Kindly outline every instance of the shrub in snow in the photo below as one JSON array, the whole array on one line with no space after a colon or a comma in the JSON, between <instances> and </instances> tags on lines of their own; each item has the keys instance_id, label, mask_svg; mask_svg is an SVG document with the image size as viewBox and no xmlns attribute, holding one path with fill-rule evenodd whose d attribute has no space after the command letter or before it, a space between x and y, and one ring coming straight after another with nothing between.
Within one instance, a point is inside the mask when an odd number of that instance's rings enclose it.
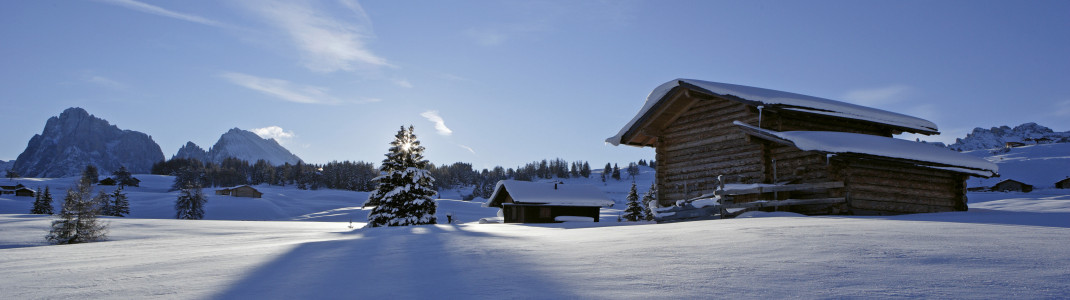
<instances>
[{"instance_id":1,"label":"shrub in snow","mask_svg":"<svg viewBox=\"0 0 1070 300\"><path fill-rule=\"evenodd\" d=\"M650 188L644 195L641 202L643 209L644 220L649 221L654 221L654 215L650 208L657 204L657 191L656 184L652 182Z\"/></svg>"},{"instance_id":2,"label":"shrub in snow","mask_svg":"<svg viewBox=\"0 0 1070 300\"><path fill-rule=\"evenodd\" d=\"M627 207L623 216L625 220L632 222L638 221L643 219L643 210L640 206L639 202L639 198L637 194L636 184L633 182L630 189L629 193L627 196Z\"/></svg>"},{"instance_id":3,"label":"shrub in snow","mask_svg":"<svg viewBox=\"0 0 1070 300\"><path fill-rule=\"evenodd\" d=\"M57 219L52 222L50 231L46 237L47 241L53 244L70 244L97 241L105 239L107 232L107 226L96 217L99 212L99 203L91 197L92 181L88 180L80 180L77 186L72 189L68 189L60 212ZM83 178L88 179L89 175Z\"/></svg>"},{"instance_id":4,"label":"shrub in snow","mask_svg":"<svg viewBox=\"0 0 1070 300\"><path fill-rule=\"evenodd\" d=\"M423 149L413 132L414 128L410 125L408 129L401 127L390 147L381 167L382 175L373 179L377 184L377 189L370 195L366 205L375 205L368 217L368 226L374 227L387 226L399 226L433 224L437 223L435 215L437 207L433 198L437 193L434 189L434 180L430 172L426 170L428 163L422 156Z\"/></svg>"},{"instance_id":5,"label":"shrub in snow","mask_svg":"<svg viewBox=\"0 0 1070 300\"><path fill-rule=\"evenodd\" d=\"M201 186L194 181L181 190L180 194L175 204L176 214L176 219L185 219L196 220L203 219L205 212L204 208L207 198L203 193Z\"/></svg>"}]
</instances>

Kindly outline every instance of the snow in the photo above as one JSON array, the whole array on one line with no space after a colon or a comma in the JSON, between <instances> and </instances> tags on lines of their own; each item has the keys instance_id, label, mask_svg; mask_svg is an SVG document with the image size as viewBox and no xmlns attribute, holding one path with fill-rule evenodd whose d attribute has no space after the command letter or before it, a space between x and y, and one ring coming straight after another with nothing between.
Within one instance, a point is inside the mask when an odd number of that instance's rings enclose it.
<instances>
[{"instance_id":1,"label":"snow","mask_svg":"<svg viewBox=\"0 0 1070 300\"><path fill-rule=\"evenodd\" d=\"M1012 148L1007 152L994 154L987 150L977 150L962 153L992 162L998 165L1000 172L1000 176L986 179L980 178L972 178L966 181L969 187L990 187L999 182L1008 179L1013 179L1028 184L1033 185L1037 188L1053 188L1055 183L1070 176L1070 143L1059 143L1055 144L1043 144Z\"/></svg>"},{"instance_id":2,"label":"snow","mask_svg":"<svg viewBox=\"0 0 1070 300\"><path fill-rule=\"evenodd\" d=\"M1063 245L1070 234L1070 190L1039 189L1031 193L968 193L970 211L878 217L836 216L803 217L783 212L749 212L736 219L685 222L666 224L615 222L619 209L604 209L598 222L569 222L553 224L478 224L480 219L493 220L499 209L482 207L481 202L437 199L439 220L451 213L458 223L411 227L362 229L368 209L359 208L368 193L330 190L304 191L291 186L257 186L265 198L239 198L209 194L206 220L173 220L176 192L167 192L173 176L135 175L143 186L127 188L134 218L102 218L110 224L109 242L48 247L42 242L51 218L28 214L33 198L0 195L0 293L5 299L106 298L136 299L157 298L285 298L289 299L348 298L601 298L799 298L1065 298L1070 292L1070 249ZM604 194L623 199L631 182L566 178L566 185L584 182L598 184ZM29 187L50 185L55 196L78 178L18 180ZM636 181L649 183L654 171L645 167Z\"/></svg>"},{"instance_id":3,"label":"snow","mask_svg":"<svg viewBox=\"0 0 1070 300\"><path fill-rule=\"evenodd\" d=\"M555 221L562 222L595 222L594 218L590 217L572 216L557 216L556 218L555 216Z\"/></svg>"},{"instance_id":4,"label":"snow","mask_svg":"<svg viewBox=\"0 0 1070 300\"><path fill-rule=\"evenodd\" d=\"M570 184L546 182L534 182L511 180L502 180L497 183L494 193L489 199L496 199L503 190L511 196L515 203L538 204L543 204L565 206L593 206L610 207L614 205L614 201L609 199L605 194L594 185L584 184ZM485 206L496 206L501 204L488 201Z\"/></svg>"},{"instance_id":5,"label":"snow","mask_svg":"<svg viewBox=\"0 0 1070 300\"><path fill-rule=\"evenodd\" d=\"M350 230L346 222L198 221L159 219L107 218L111 225L111 241L63 246L38 246L25 244L41 237L48 224L48 217L17 214L0 215L0 285L6 299L72 298L285 298L289 299L332 298L637 298L814 298L1063 298L1070 293L1070 250L1064 245L1070 230L1070 194L1049 190L1049 195L989 193L972 195L971 211L879 217L798 217L783 213L748 213L752 218L620 226L617 222L541 224L462 224ZM1027 205L1039 201L1047 203L1041 206Z\"/></svg>"},{"instance_id":6,"label":"snow","mask_svg":"<svg viewBox=\"0 0 1070 300\"><path fill-rule=\"evenodd\" d=\"M614 136L605 141L611 144L619 145L623 137L630 129L674 88L685 84L693 86L705 93L724 96L729 95L740 98L754 106L775 107L790 110L881 123L911 129L921 133L938 133L938 128L933 122L919 118L873 108L827 99L781 91L740 85L681 78L672 80L657 87L648 96L646 102L635 117Z\"/></svg>"},{"instance_id":7,"label":"snow","mask_svg":"<svg viewBox=\"0 0 1070 300\"><path fill-rule=\"evenodd\" d=\"M998 174L999 169L997 165L986 160L954 151L941 147L905 140L871 135L841 132L815 131L790 131L780 132L758 128L736 121L736 125L792 142L798 148L805 151L816 151L835 154L861 154L892 158L904 159L937 164L935 167L959 167L955 171L979 176L990 177ZM920 165L925 167L929 165Z\"/></svg>"}]
</instances>

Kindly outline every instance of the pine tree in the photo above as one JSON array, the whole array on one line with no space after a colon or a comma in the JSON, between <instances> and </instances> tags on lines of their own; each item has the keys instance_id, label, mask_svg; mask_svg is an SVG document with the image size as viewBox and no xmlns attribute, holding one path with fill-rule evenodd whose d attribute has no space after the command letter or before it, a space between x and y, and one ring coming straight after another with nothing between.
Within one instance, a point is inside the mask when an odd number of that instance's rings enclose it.
<instances>
[{"instance_id":1,"label":"pine tree","mask_svg":"<svg viewBox=\"0 0 1070 300\"><path fill-rule=\"evenodd\" d=\"M627 197L627 207L624 214L623 218L629 221L634 222L643 219L643 210L640 206L636 188L634 181Z\"/></svg>"},{"instance_id":2,"label":"pine tree","mask_svg":"<svg viewBox=\"0 0 1070 300\"><path fill-rule=\"evenodd\" d=\"M591 169L589 163L585 161L582 166L581 171L581 176L583 176L585 178L589 178L589 177L591 173Z\"/></svg>"},{"instance_id":3,"label":"pine tree","mask_svg":"<svg viewBox=\"0 0 1070 300\"><path fill-rule=\"evenodd\" d=\"M119 188L126 186L135 186L135 187L139 185L137 181L128 170L124 166L120 166L120 168L112 173L117 183Z\"/></svg>"},{"instance_id":4,"label":"pine tree","mask_svg":"<svg viewBox=\"0 0 1070 300\"><path fill-rule=\"evenodd\" d=\"M82 174L81 181L85 181L91 184L97 184L99 177L98 169L93 165L91 164L86 166Z\"/></svg>"},{"instance_id":5,"label":"pine tree","mask_svg":"<svg viewBox=\"0 0 1070 300\"><path fill-rule=\"evenodd\" d=\"M207 201L207 197L204 195L201 187L197 181L193 181L181 190L180 194L175 204L176 214L176 219L181 219L198 220L203 219L205 212L204 207Z\"/></svg>"},{"instance_id":6,"label":"pine tree","mask_svg":"<svg viewBox=\"0 0 1070 300\"><path fill-rule=\"evenodd\" d=\"M643 209L644 219L648 221L654 221L654 217L653 212L651 206L657 204L657 191L656 184L652 183L650 188L644 195L641 202Z\"/></svg>"},{"instance_id":7,"label":"pine tree","mask_svg":"<svg viewBox=\"0 0 1070 300\"><path fill-rule=\"evenodd\" d=\"M119 187L111 194L112 202L110 206L111 210L109 216L124 217L130 213L129 208L129 203L127 195L121 192L123 188Z\"/></svg>"},{"instance_id":8,"label":"pine tree","mask_svg":"<svg viewBox=\"0 0 1070 300\"><path fill-rule=\"evenodd\" d=\"M68 189L58 219L52 221L50 233L46 236L46 240L54 244L71 244L96 241L106 239L107 225L98 220L99 207L90 196L92 189L91 183L87 180L80 180L76 187Z\"/></svg>"},{"instance_id":9,"label":"pine tree","mask_svg":"<svg viewBox=\"0 0 1070 300\"><path fill-rule=\"evenodd\" d=\"M368 226L374 227L387 226L400 226L434 224L438 223L435 216L437 205L433 198L437 193L434 189L434 179L427 169L428 163L423 156L424 148L414 134L414 128L410 125L407 130L402 126L391 145L385 159L381 169L386 173L374 179L377 183L377 189L369 197L369 201L375 199L378 205L373 208L368 218Z\"/></svg>"},{"instance_id":10,"label":"pine tree","mask_svg":"<svg viewBox=\"0 0 1070 300\"><path fill-rule=\"evenodd\" d=\"M98 212L100 215L109 216L113 215L113 209L111 200L108 194L101 190L93 199L93 201L98 208Z\"/></svg>"},{"instance_id":11,"label":"pine tree","mask_svg":"<svg viewBox=\"0 0 1070 300\"><path fill-rule=\"evenodd\" d=\"M615 164L613 166L612 174L612 178L618 180L618 181L621 180L621 175L619 167Z\"/></svg>"},{"instance_id":12,"label":"pine tree","mask_svg":"<svg viewBox=\"0 0 1070 300\"><path fill-rule=\"evenodd\" d=\"M46 187L44 194L39 187L35 194L35 199L32 210L31 209L31 214L45 214L52 215L53 213L52 197L47 186Z\"/></svg>"}]
</instances>

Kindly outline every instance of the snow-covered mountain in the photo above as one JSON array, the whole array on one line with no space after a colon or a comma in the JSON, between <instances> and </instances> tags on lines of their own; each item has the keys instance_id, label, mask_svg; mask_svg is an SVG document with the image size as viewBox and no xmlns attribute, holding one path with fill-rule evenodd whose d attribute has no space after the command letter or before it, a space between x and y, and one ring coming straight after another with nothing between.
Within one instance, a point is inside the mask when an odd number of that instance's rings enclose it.
<instances>
[{"instance_id":1,"label":"snow-covered mountain","mask_svg":"<svg viewBox=\"0 0 1070 300\"><path fill-rule=\"evenodd\" d=\"M1047 139L1049 143L1065 143L1070 142L1070 131L1064 132L1056 132L1047 127L1032 122L1019 125L1013 128L1007 126L995 127L988 129L976 128L964 138L956 139L956 142L948 146L950 149L958 151L967 151L984 149L1003 148L1007 142L1020 142L1028 144L1034 144L1036 139Z\"/></svg>"},{"instance_id":2,"label":"snow-covered mountain","mask_svg":"<svg viewBox=\"0 0 1070 300\"><path fill-rule=\"evenodd\" d=\"M986 179L972 177L967 182L968 187L990 187L1003 180L1011 179L1035 186L1035 188L1053 188L1055 183L1070 176L1070 143L1054 143L1050 144L1030 145L997 151L985 150L978 150L963 152L966 154L980 157L997 164L1000 176Z\"/></svg>"},{"instance_id":3,"label":"snow-covered mountain","mask_svg":"<svg viewBox=\"0 0 1070 300\"><path fill-rule=\"evenodd\" d=\"M25 177L57 177L76 176L89 164L96 165L102 174L107 174L123 166L133 173L148 173L152 165L164 159L161 147L149 136L140 132L121 129L105 120L96 117L81 108L73 107L65 110L57 117L53 117L48 120L42 133L32 137L26 148L16 160L12 169Z\"/></svg>"},{"instance_id":4,"label":"snow-covered mountain","mask_svg":"<svg viewBox=\"0 0 1070 300\"><path fill-rule=\"evenodd\" d=\"M194 158L202 161L218 163L229 157L233 157L254 163L262 158L273 165L296 164L301 159L282 146L273 139L265 139L252 132L237 128L233 128L222 135L215 145L207 151L190 141L178 151L173 158Z\"/></svg>"},{"instance_id":5,"label":"snow-covered mountain","mask_svg":"<svg viewBox=\"0 0 1070 300\"><path fill-rule=\"evenodd\" d=\"M14 160L10 161L4 161L0 160L0 173L1 173L10 169L13 169L14 163L15 162Z\"/></svg>"}]
</instances>

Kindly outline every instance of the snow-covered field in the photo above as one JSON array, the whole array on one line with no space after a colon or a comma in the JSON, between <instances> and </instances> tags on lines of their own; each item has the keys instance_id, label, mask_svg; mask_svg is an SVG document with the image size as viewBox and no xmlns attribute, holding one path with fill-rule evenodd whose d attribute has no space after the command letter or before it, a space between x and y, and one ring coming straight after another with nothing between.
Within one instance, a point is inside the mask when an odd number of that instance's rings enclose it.
<instances>
[{"instance_id":1,"label":"snow-covered field","mask_svg":"<svg viewBox=\"0 0 1070 300\"><path fill-rule=\"evenodd\" d=\"M210 195L207 217L217 220L172 220L174 193L165 193L170 177L137 176L148 183L141 191L130 190L133 218L105 218L111 229L108 242L55 246L42 243L50 221L47 216L21 214L32 198L0 196L0 299L67 298L243 298L545 298L920 298L1068 298L1070 289L1070 191L1044 188L1031 193L969 193L971 211L886 217L805 217L784 213L753 213L737 219L658 224L615 223L616 212L607 212L599 223L528 224L479 224L473 221L497 212L478 203L440 199L439 218L443 221L445 210L455 214L464 224L388 228L360 229L365 211L359 207L367 193L325 190L302 191L287 187L258 186L265 194L261 200ZM57 185L67 178L48 181L56 195L63 195ZM314 220L320 222L237 220Z\"/></svg>"}]
</instances>

